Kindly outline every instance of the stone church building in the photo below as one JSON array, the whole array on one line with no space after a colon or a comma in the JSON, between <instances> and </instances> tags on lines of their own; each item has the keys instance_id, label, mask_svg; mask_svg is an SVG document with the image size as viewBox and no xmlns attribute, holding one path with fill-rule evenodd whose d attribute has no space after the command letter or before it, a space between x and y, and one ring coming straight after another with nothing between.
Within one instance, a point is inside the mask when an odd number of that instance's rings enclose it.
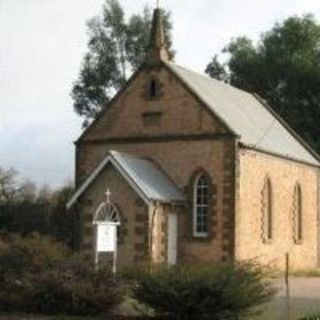
<instances>
[{"instance_id":1,"label":"stone church building","mask_svg":"<svg viewBox=\"0 0 320 320\"><path fill-rule=\"evenodd\" d=\"M290 256L291 267L295 269L313 268L319 265L320 250L319 245L320 184L319 173L320 161L318 155L259 97L179 66L171 61L166 47L159 9L155 9L150 41L144 63L98 117L76 142L76 191L67 206L79 213L81 229L81 248L84 252L94 253L96 243L94 219L117 222L117 244L118 266L124 266L148 262L173 264L252 259L283 268L287 252Z\"/></svg>"}]
</instances>

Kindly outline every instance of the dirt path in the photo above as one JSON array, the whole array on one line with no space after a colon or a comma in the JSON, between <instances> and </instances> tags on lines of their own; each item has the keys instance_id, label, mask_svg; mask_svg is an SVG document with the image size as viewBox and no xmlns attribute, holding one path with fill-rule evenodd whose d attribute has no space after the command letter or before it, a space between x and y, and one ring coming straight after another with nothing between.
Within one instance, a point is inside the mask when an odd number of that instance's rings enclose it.
<instances>
[{"instance_id":1,"label":"dirt path","mask_svg":"<svg viewBox=\"0 0 320 320\"><path fill-rule=\"evenodd\" d=\"M302 278L291 277L289 281L290 287L290 310L291 320L296 320L311 313L320 312L320 278ZM266 311L263 316L258 318L265 320L278 320L287 319L287 305L285 284L283 279L277 279L274 283L279 290L274 300L266 306Z\"/></svg>"}]
</instances>

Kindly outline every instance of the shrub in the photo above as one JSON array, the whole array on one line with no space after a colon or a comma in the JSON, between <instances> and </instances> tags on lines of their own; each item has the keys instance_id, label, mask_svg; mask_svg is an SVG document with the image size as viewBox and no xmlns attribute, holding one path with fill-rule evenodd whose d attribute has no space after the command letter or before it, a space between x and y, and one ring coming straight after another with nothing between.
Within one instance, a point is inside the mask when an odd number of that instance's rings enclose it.
<instances>
[{"instance_id":1,"label":"shrub","mask_svg":"<svg viewBox=\"0 0 320 320\"><path fill-rule=\"evenodd\" d=\"M114 282L111 272L104 270L95 271L91 263L81 257L74 256L64 245L49 238L34 234L30 237L10 236L0 239L0 311L16 311L48 314L85 315L94 315L107 312L120 301L122 295L120 287Z\"/></svg>"},{"instance_id":2,"label":"shrub","mask_svg":"<svg viewBox=\"0 0 320 320\"><path fill-rule=\"evenodd\" d=\"M18 310L24 306L28 306L28 300L32 286L30 279L30 275L39 275L43 270L47 270L59 262L63 261L72 255L64 245L55 241L52 238L41 236L35 233L29 236L25 237L17 235L2 234L0 241L0 308L3 310Z\"/></svg>"},{"instance_id":3,"label":"shrub","mask_svg":"<svg viewBox=\"0 0 320 320\"><path fill-rule=\"evenodd\" d=\"M19 277L27 272L37 272L49 268L59 261L63 261L71 256L71 251L66 246L50 237L40 235L36 233L34 233L29 236L23 237L19 235L9 235L0 239L0 274L10 275L14 275L15 277Z\"/></svg>"},{"instance_id":4,"label":"shrub","mask_svg":"<svg viewBox=\"0 0 320 320\"><path fill-rule=\"evenodd\" d=\"M74 263L61 265L43 272L38 276L33 274L30 280L34 287L29 294L30 298L29 311L38 312L45 314L88 315L95 315L108 312L121 301L122 293L120 288L113 280L113 276L109 270L103 269L96 271L90 266L84 262L80 264Z\"/></svg>"},{"instance_id":5,"label":"shrub","mask_svg":"<svg viewBox=\"0 0 320 320\"><path fill-rule=\"evenodd\" d=\"M264 280L264 274L262 269L258 265L252 263L231 264L231 263L212 266L194 267L182 267L160 268L153 270L143 269L130 274L136 279L136 283L132 291L134 299L154 309L156 315L162 318L183 319L238 319L240 316L249 314L252 307L257 306L269 300L275 292L270 283Z\"/></svg>"},{"instance_id":6,"label":"shrub","mask_svg":"<svg viewBox=\"0 0 320 320\"><path fill-rule=\"evenodd\" d=\"M320 312L319 314L312 315L299 319L302 320L320 320Z\"/></svg>"}]
</instances>

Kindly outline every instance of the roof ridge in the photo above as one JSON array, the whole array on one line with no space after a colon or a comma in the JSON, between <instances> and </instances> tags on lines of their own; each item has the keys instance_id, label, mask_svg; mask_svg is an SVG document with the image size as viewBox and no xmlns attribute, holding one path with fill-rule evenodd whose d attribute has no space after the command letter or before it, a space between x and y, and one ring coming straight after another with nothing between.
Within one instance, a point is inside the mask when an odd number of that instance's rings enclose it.
<instances>
[{"instance_id":1,"label":"roof ridge","mask_svg":"<svg viewBox=\"0 0 320 320\"><path fill-rule=\"evenodd\" d=\"M255 94L238 88L231 85L197 72L171 62L163 62L172 73L177 76L188 89L232 132L236 134L243 145L253 146L261 135L263 129L269 127L271 122L276 123L273 127L272 134L265 138L259 146L271 152L275 155L289 157L293 160L299 161L303 161L312 165L320 166L320 161L315 151L307 144L303 143L299 135L293 130L288 128L288 124L274 110L269 108L257 98Z\"/></svg>"},{"instance_id":2,"label":"roof ridge","mask_svg":"<svg viewBox=\"0 0 320 320\"><path fill-rule=\"evenodd\" d=\"M243 93L254 96L254 94L250 92L239 88L221 80L216 79L209 76L204 73L199 72L188 68L179 64L169 61L168 62L164 61L163 63L176 66L177 67L185 70L186 71L196 75L204 78L209 81L213 82L213 83L221 85L223 87L227 87L225 88L236 90L242 93Z\"/></svg>"}]
</instances>

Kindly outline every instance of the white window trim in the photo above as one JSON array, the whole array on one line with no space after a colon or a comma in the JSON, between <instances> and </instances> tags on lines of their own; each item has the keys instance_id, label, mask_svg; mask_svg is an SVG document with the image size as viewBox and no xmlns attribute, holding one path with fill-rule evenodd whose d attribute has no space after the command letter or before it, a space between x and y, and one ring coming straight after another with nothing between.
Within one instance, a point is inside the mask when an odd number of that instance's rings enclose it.
<instances>
[{"instance_id":1,"label":"white window trim","mask_svg":"<svg viewBox=\"0 0 320 320\"><path fill-rule=\"evenodd\" d=\"M114 204L108 202L104 202L100 204L98 208L95 212L93 220L93 224L95 225L104 224L116 225L120 225L120 215L118 210ZM106 220L103 220L99 219L99 215L101 210L107 210L106 213ZM111 218L113 215L114 213L116 216L116 221L112 221Z\"/></svg>"},{"instance_id":2,"label":"white window trim","mask_svg":"<svg viewBox=\"0 0 320 320\"><path fill-rule=\"evenodd\" d=\"M194 181L193 186L193 236L197 238L204 238L208 237L209 233L207 232L198 232L197 229L197 207L198 209L197 200L197 196L198 184L199 180L203 175L203 173L199 173ZM209 206L208 204L208 208L209 210Z\"/></svg>"}]
</instances>

